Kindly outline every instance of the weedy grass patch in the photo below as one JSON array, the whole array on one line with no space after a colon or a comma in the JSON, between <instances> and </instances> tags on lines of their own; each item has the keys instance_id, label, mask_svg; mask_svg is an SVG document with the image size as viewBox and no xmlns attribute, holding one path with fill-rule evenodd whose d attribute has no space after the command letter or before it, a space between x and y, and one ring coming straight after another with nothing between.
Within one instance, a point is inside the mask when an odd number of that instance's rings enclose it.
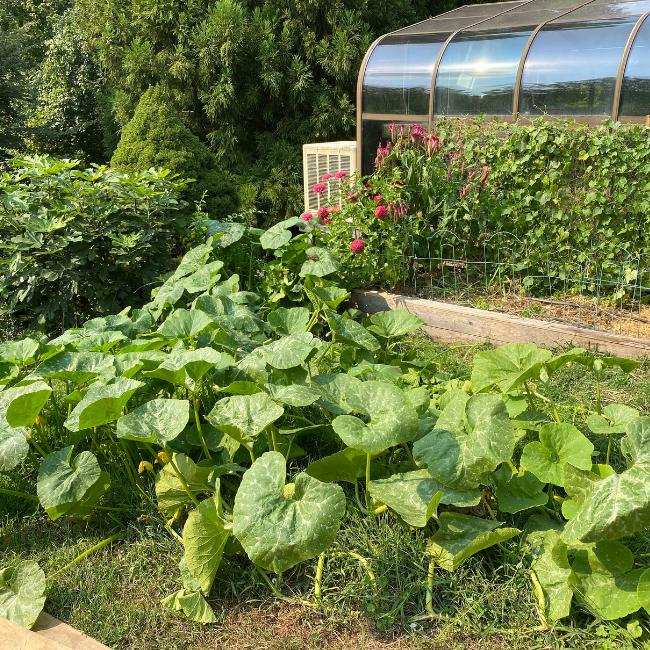
<instances>
[{"instance_id":1,"label":"weedy grass patch","mask_svg":"<svg viewBox=\"0 0 650 650\"><path fill-rule=\"evenodd\" d=\"M414 335L423 321L404 310L374 314L362 322L353 310L343 311L348 293L329 280L339 264L288 230L296 218L259 235L259 245L273 255L286 282L271 302L243 289L221 253L245 235L237 225L210 225L206 243L191 250L143 308L94 319L53 339L27 338L0 346L0 491L4 514L5 567L0 574L0 614L30 628L49 596L52 611L75 623L78 608L82 629L119 648L150 648L164 638L178 647L194 647L229 632L228 611L247 602L250 612L276 604L279 612L302 612L305 626L338 625L330 635L306 641L301 627L296 643L332 648L337 633L370 634L377 643L424 647L507 643L509 647L588 647L597 642L632 645L647 634L650 582L645 531L650 522L650 418L643 416L648 396L640 362L590 355L580 348L551 350L516 344L494 349L473 347L439 348ZM609 398L623 391L630 396L623 404Z\"/></svg>"}]
</instances>

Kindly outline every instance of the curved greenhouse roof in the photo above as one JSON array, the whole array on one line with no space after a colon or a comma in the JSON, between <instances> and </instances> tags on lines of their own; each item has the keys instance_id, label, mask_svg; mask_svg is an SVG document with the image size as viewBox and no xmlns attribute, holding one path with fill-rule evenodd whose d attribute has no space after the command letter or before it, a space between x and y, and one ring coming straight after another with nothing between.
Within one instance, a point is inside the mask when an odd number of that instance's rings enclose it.
<instances>
[{"instance_id":1,"label":"curved greenhouse roof","mask_svg":"<svg viewBox=\"0 0 650 650\"><path fill-rule=\"evenodd\" d=\"M387 139L389 126L392 121L430 126L436 116L497 116L500 120L512 121L518 117L548 115L597 124L606 117L628 123L646 123L650 105L650 0L605 1L601 0L518 0L507 2L466 6L380 37L368 49L360 70L357 93L358 116L357 133L359 164L363 173L370 173L378 141Z\"/></svg>"}]
</instances>

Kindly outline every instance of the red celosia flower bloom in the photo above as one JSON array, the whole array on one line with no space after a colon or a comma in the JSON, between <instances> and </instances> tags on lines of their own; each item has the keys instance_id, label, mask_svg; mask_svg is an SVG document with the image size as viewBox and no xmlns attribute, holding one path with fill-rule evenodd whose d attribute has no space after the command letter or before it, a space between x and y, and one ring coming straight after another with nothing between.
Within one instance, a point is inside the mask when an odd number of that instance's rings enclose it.
<instances>
[{"instance_id":1,"label":"red celosia flower bloom","mask_svg":"<svg viewBox=\"0 0 650 650\"><path fill-rule=\"evenodd\" d=\"M326 181L328 180L333 176L331 175L333 174L327 173L322 176L322 181Z\"/></svg>"},{"instance_id":2,"label":"red celosia flower bloom","mask_svg":"<svg viewBox=\"0 0 650 650\"><path fill-rule=\"evenodd\" d=\"M343 170L341 170L334 175L334 177L336 180L340 180L346 177L347 175L347 173Z\"/></svg>"},{"instance_id":3,"label":"red celosia flower bloom","mask_svg":"<svg viewBox=\"0 0 650 650\"><path fill-rule=\"evenodd\" d=\"M323 193L321 192L325 191L326 187L324 183L316 183L313 187L313 192L318 194L319 193Z\"/></svg>"},{"instance_id":4,"label":"red celosia flower bloom","mask_svg":"<svg viewBox=\"0 0 650 650\"><path fill-rule=\"evenodd\" d=\"M329 212L327 207L322 207L318 209L317 214L317 215L319 219L324 220L326 216L327 216Z\"/></svg>"},{"instance_id":5,"label":"red celosia flower bloom","mask_svg":"<svg viewBox=\"0 0 650 650\"><path fill-rule=\"evenodd\" d=\"M312 220L313 218L313 214L311 213L305 213L302 215L302 219L304 222L308 222Z\"/></svg>"},{"instance_id":6,"label":"red celosia flower bloom","mask_svg":"<svg viewBox=\"0 0 650 650\"><path fill-rule=\"evenodd\" d=\"M381 205L375 209L374 213L377 218L381 220L382 220L387 216L388 212L387 208L385 206Z\"/></svg>"},{"instance_id":7,"label":"red celosia flower bloom","mask_svg":"<svg viewBox=\"0 0 650 650\"><path fill-rule=\"evenodd\" d=\"M358 253L362 252L364 250L365 246L364 242L360 239L356 239L352 241L351 245L351 249L355 254Z\"/></svg>"}]
</instances>

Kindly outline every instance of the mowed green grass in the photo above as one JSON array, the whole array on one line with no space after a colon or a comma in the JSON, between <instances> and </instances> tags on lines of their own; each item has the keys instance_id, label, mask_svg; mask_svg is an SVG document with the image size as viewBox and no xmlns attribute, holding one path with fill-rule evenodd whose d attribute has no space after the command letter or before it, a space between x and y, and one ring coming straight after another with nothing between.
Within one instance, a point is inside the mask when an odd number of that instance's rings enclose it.
<instances>
[{"instance_id":1,"label":"mowed green grass","mask_svg":"<svg viewBox=\"0 0 650 650\"><path fill-rule=\"evenodd\" d=\"M178 565L182 552L180 544L166 531L155 508L128 488L125 478L116 474L105 505L122 508L114 520L100 515L82 523L66 518L51 523L43 511L13 497L0 497L0 567L24 558L37 559L48 575L65 566L80 553L113 534L123 530L123 540L96 553L51 580L46 611L117 650L183 650L265 648L289 650L308 648L342 649L411 648L453 649L550 648L602 649L650 647L650 632L635 641L627 631L627 624L636 618L644 630L650 630L650 620L644 610L617 622L601 622L575 603L571 617L549 632L540 632L533 592L517 538L474 556L453 574L437 569L433 607L450 617L445 621L411 621L424 612L426 569L425 532L404 529L386 513L373 521L350 507L338 537L328 552L323 581L322 607L302 607L276 601L246 558L230 558L221 565L210 600L219 623L206 627L177 618L159 605L162 598L181 587ZM582 423L595 407L595 383L583 366L573 365L554 377L554 396L562 417L587 432ZM650 363L645 363L628 376L616 369L606 371L603 387L603 404L622 401L650 415ZM480 348L443 348L423 336L404 343L419 350L424 358L436 358L442 372L457 378L470 375L472 357ZM316 560L297 566L283 576L283 593L312 600ZM641 534L628 542L640 567L650 558L650 535ZM501 519L522 529L533 510ZM305 445L308 456L292 468L298 473L319 450ZM607 441L591 436L603 462ZM619 472L625 467L619 454L613 458ZM143 478L143 485L152 493L153 485ZM349 553L365 558L366 565ZM34 491L29 482L21 488Z\"/></svg>"}]
</instances>

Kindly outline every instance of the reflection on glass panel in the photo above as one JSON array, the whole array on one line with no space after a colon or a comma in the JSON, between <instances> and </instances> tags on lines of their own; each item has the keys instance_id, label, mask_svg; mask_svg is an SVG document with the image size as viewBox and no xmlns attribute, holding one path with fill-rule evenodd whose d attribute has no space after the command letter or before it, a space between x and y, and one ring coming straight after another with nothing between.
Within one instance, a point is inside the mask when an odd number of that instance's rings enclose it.
<instances>
[{"instance_id":1,"label":"reflection on glass panel","mask_svg":"<svg viewBox=\"0 0 650 650\"><path fill-rule=\"evenodd\" d=\"M372 174L375 169L374 165L380 141L384 147L390 139L390 126L392 121L363 120L361 142L362 149L361 156L361 172L362 176ZM427 128L428 122L416 122L417 125ZM414 123L405 123L404 126L406 130ZM399 119L397 119L398 127L400 126Z\"/></svg>"},{"instance_id":2,"label":"reflection on glass panel","mask_svg":"<svg viewBox=\"0 0 650 650\"><path fill-rule=\"evenodd\" d=\"M611 0L607 2L588 4L575 11L568 14L562 18L558 18L557 23L566 22L574 22L580 20L591 20L642 15L650 10L650 0L637 0L626 2L611 2Z\"/></svg>"},{"instance_id":3,"label":"reflection on glass panel","mask_svg":"<svg viewBox=\"0 0 650 650\"><path fill-rule=\"evenodd\" d=\"M437 57L448 34L435 34L433 35L398 36L387 36L373 51L368 62L364 76L363 91L363 112L375 113L428 114L431 80Z\"/></svg>"},{"instance_id":4,"label":"reflection on glass panel","mask_svg":"<svg viewBox=\"0 0 650 650\"><path fill-rule=\"evenodd\" d=\"M533 27L524 31L473 32L461 33L449 43L441 60L436 81L434 109L435 113L441 115L477 115L481 113L503 115L512 113L515 82L520 59Z\"/></svg>"},{"instance_id":5,"label":"reflection on glass panel","mask_svg":"<svg viewBox=\"0 0 650 650\"><path fill-rule=\"evenodd\" d=\"M619 115L624 116L644 116L650 114L650 18L646 18L636 35L626 66L622 85Z\"/></svg>"},{"instance_id":6,"label":"reflection on glass panel","mask_svg":"<svg viewBox=\"0 0 650 650\"><path fill-rule=\"evenodd\" d=\"M456 31L477 22L500 14L515 7L520 6L525 3L517 1L518 2L506 2L477 5L468 5L438 16L404 28L394 33L399 34L413 34L438 33L442 31Z\"/></svg>"},{"instance_id":7,"label":"reflection on glass panel","mask_svg":"<svg viewBox=\"0 0 650 650\"><path fill-rule=\"evenodd\" d=\"M520 93L519 112L524 115L565 115L608 116L612 113L616 79L624 48L637 19L632 17L613 20L589 21L569 23L554 21L545 26L536 36L525 62Z\"/></svg>"}]
</instances>

